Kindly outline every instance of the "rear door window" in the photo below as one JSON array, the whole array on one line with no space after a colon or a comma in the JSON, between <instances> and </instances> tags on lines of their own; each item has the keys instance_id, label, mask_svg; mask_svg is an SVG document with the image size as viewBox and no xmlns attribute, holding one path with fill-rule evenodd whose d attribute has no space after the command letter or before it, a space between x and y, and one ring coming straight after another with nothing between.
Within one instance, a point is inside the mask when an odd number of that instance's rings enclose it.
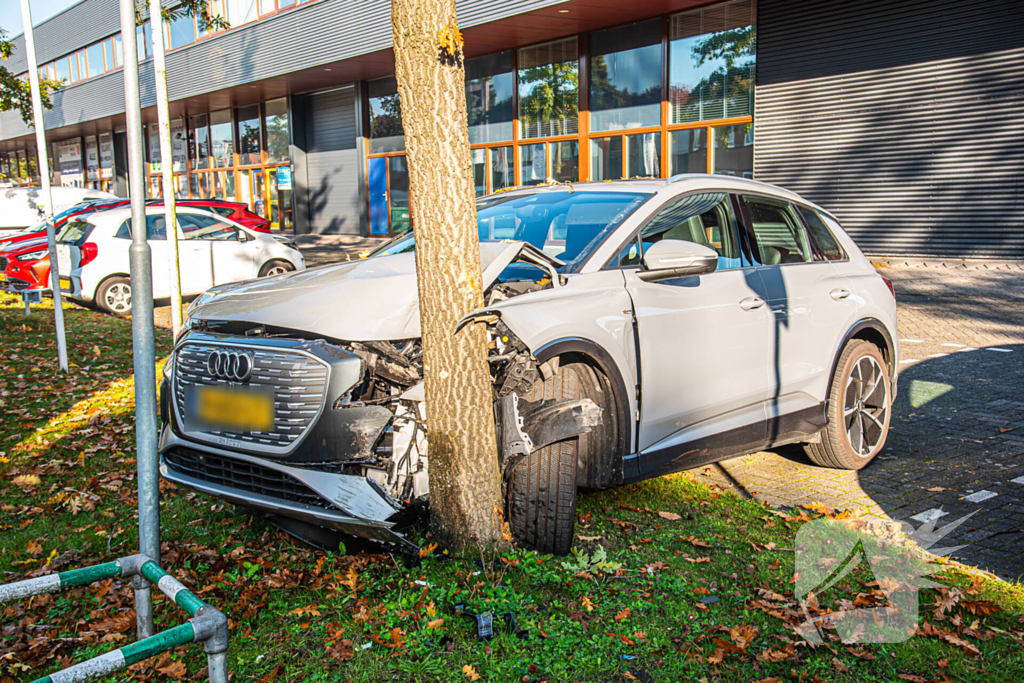
<instances>
[{"instance_id":1,"label":"rear door window","mask_svg":"<svg viewBox=\"0 0 1024 683\"><path fill-rule=\"evenodd\" d=\"M166 241L166 230L165 219L163 215L149 215L147 218L147 240ZM124 221L115 234L116 238L124 239L128 240L132 239L132 233L131 218Z\"/></svg>"},{"instance_id":2,"label":"rear door window","mask_svg":"<svg viewBox=\"0 0 1024 683\"><path fill-rule=\"evenodd\" d=\"M821 260L837 261L845 259L846 255L836 239L825 223L816 211L809 207L797 205L798 210L804 222L816 252L817 258Z\"/></svg>"},{"instance_id":3,"label":"rear door window","mask_svg":"<svg viewBox=\"0 0 1024 683\"><path fill-rule=\"evenodd\" d=\"M220 221L212 215L186 214L179 214L177 218L185 239L190 240L225 241L237 241L238 237L234 228Z\"/></svg>"},{"instance_id":4,"label":"rear door window","mask_svg":"<svg viewBox=\"0 0 1024 683\"><path fill-rule=\"evenodd\" d=\"M755 254L763 265L774 265L811 262L814 255L806 232L794 206L787 201L752 195L742 195L741 200L757 244Z\"/></svg>"}]
</instances>

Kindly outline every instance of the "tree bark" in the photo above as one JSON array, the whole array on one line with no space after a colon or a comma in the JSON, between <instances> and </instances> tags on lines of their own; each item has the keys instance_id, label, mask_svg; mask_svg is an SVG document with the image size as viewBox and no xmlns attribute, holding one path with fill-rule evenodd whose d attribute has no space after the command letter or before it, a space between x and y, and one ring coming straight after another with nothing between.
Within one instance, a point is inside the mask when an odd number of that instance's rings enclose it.
<instances>
[{"instance_id":1,"label":"tree bark","mask_svg":"<svg viewBox=\"0 0 1024 683\"><path fill-rule=\"evenodd\" d=\"M484 304L465 98L465 75L454 0L391 0L395 59L409 174L410 216L415 228L417 275L423 348L429 454L431 529L438 541L451 548L492 546L502 537L494 505L500 505L500 480L498 471L491 380L488 368L485 331L481 325L471 325L454 335L455 324L461 317Z\"/></svg>"}]
</instances>

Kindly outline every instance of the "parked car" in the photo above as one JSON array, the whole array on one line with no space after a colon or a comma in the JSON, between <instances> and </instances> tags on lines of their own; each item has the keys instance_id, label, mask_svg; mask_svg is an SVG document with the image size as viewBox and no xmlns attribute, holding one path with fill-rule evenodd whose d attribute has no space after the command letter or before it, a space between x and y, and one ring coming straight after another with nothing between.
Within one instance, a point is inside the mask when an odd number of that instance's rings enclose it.
<instances>
[{"instance_id":1,"label":"parked car","mask_svg":"<svg viewBox=\"0 0 1024 683\"><path fill-rule=\"evenodd\" d=\"M200 208L206 208L245 227L260 232L271 233L271 221L256 214L249 210L247 204L217 200L194 200L177 200L176 205Z\"/></svg>"},{"instance_id":2,"label":"parked car","mask_svg":"<svg viewBox=\"0 0 1024 683\"><path fill-rule=\"evenodd\" d=\"M527 188L479 199L478 219L485 306L459 323L487 325L507 517L517 541L552 553L567 553L572 543L577 489L605 489L785 444L803 442L810 459L822 467L864 468L884 446L895 391L898 356L894 294L831 214L787 189L720 175L683 175L674 178ZM194 300L162 381L161 471L167 479L254 510L290 532L326 546L337 531L407 545L402 529L411 506L428 498L427 446L413 233L408 232L363 260L213 289Z\"/></svg>"},{"instance_id":3,"label":"parked car","mask_svg":"<svg viewBox=\"0 0 1024 683\"><path fill-rule=\"evenodd\" d=\"M201 293L213 286L304 269L306 264L300 252L264 233L256 232L203 209L184 206L177 210L181 293L187 296ZM94 303L109 313L126 314L131 312L131 292L129 276L129 247L131 243L131 208L120 208L80 216L69 220L59 237L57 247L62 290L72 299L88 304ZM148 239L152 252L154 297L161 298L170 296L167 243L163 208L158 205L146 206Z\"/></svg>"},{"instance_id":4,"label":"parked car","mask_svg":"<svg viewBox=\"0 0 1024 683\"><path fill-rule=\"evenodd\" d=\"M0 190L0 229L21 229L36 225L41 221L39 206L44 204L41 187L19 187ZM88 199L118 199L115 195L104 191L82 188L57 186L50 189L54 205L53 209L54 213L60 213Z\"/></svg>"},{"instance_id":5,"label":"parked car","mask_svg":"<svg viewBox=\"0 0 1024 683\"><path fill-rule=\"evenodd\" d=\"M4 244L0 244L0 291L19 292L29 289L50 290L48 249L45 234L43 239L35 239Z\"/></svg>"}]
</instances>

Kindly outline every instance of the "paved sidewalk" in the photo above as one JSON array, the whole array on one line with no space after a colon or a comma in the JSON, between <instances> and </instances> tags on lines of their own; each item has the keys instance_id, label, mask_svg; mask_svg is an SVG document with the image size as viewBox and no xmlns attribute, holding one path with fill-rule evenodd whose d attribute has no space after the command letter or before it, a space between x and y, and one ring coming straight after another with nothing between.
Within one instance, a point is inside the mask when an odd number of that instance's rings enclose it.
<instances>
[{"instance_id":1,"label":"paved sidewalk","mask_svg":"<svg viewBox=\"0 0 1024 683\"><path fill-rule=\"evenodd\" d=\"M967 544L953 556L1009 579L1020 579L1024 572L1024 263L875 260L882 273L894 282L898 299L901 352L899 395L895 403L887 445L874 463L861 472L843 472L813 466L798 447L745 456L694 471L697 476L777 506L817 503L920 524L928 516L941 515L940 522L953 521L966 514L976 513L945 540L947 545Z\"/></svg>"}]
</instances>

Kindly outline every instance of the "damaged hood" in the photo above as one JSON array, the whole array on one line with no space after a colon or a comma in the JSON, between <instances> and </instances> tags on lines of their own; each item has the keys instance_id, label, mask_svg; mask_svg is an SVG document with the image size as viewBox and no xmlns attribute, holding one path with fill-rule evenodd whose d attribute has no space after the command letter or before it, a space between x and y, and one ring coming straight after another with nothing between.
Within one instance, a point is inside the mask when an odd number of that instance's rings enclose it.
<instances>
[{"instance_id":1,"label":"damaged hood","mask_svg":"<svg viewBox=\"0 0 1024 683\"><path fill-rule=\"evenodd\" d=\"M416 275L415 254L410 252L348 262L213 288L199 297L189 311L189 319L244 322L305 331L331 338L349 341L400 340L421 337ZM525 242L481 242L480 247L483 288L489 287L512 261L520 258L557 267L563 264Z\"/></svg>"}]
</instances>

